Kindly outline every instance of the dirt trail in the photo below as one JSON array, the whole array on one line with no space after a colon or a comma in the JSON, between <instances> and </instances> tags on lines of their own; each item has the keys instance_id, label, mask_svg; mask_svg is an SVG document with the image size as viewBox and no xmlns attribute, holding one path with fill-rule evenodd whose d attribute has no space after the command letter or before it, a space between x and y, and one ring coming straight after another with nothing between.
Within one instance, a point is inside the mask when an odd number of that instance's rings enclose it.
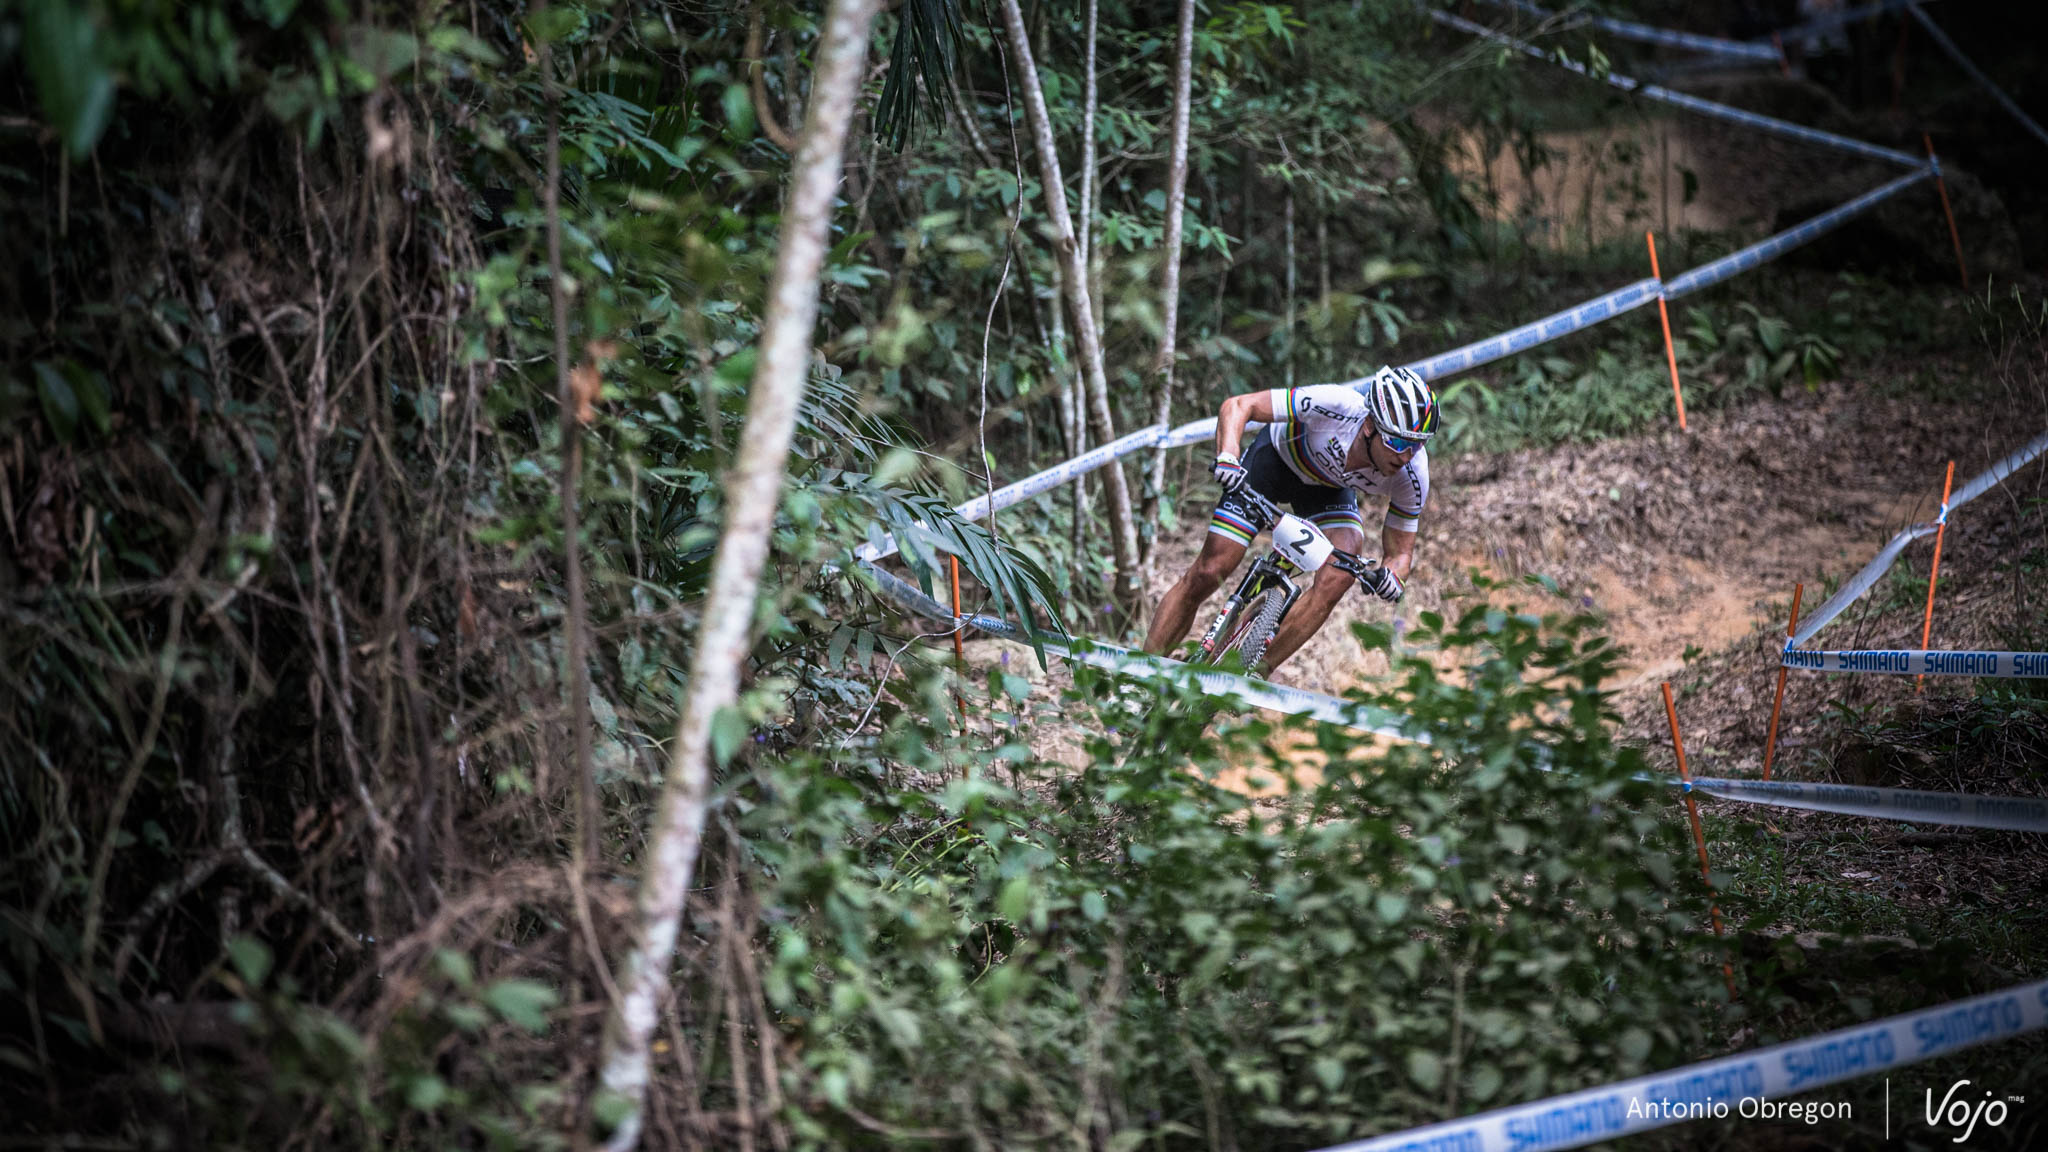
<instances>
[{"instance_id":1,"label":"dirt trail","mask_svg":"<svg viewBox=\"0 0 2048 1152\"><path fill-rule=\"evenodd\" d=\"M1958 478L1968 477L2014 447L2042 422L1987 421L1970 405L1935 405L1890 394L1882 380L1844 380L1695 419L1690 434L1669 431L1590 445L1457 458L1439 464L1403 617L1444 608L1470 592L1470 568L1500 580L1538 572L1556 581L1566 600L1525 585L1493 592L1492 600L1535 610L1591 609L1606 615L1610 636L1627 652L1614 686L1632 739L1664 740L1659 684L1718 661L1757 665L1750 674L1724 677L1710 706L1722 714L1704 751L1735 753L1754 770L1783 635L1793 582L1807 583L1807 609L1819 604L1827 578L1840 579L1860 568L1899 527L1934 516L1945 460L1956 459ZM1384 617L1380 604L1354 594L1275 679L1332 695L1386 671L1384 656L1360 651L1348 632L1351 620ZM1200 526L1185 522L1165 552L1151 593L1162 592L1199 547ZM1042 752L1078 763L1075 742L1045 731ZM1983 527L2013 514L1987 501L1973 518ZM1067 679L1057 662L1049 674L1030 673L1056 687ZM1905 647L1917 633L1870 640ZM993 661L1000 646L985 642L977 659ZM1924 582L1925 554L1908 553ZM1793 719L1787 733L1796 743L1805 721ZM1944 561L1944 587L1957 570Z\"/></svg>"}]
</instances>

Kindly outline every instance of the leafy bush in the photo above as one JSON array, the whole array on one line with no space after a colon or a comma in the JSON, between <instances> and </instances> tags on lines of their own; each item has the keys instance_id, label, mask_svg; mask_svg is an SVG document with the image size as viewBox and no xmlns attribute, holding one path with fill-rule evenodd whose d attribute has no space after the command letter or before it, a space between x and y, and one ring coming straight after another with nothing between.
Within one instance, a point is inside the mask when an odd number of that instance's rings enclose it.
<instances>
[{"instance_id":1,"label":"leafy bush","mask_svg":"<svg viewBox=\"0 0 2048 1152\"><path fill-rule=\"evenodd\" d=\"M1543 620L1476 604L1451 621L1428 618L1410 642L1441 645L1462 671L1450 678L1421 654L1396 656L1401 681L1361 702L1399 710L1432 744L1364 745L1336 727L1222 720L1184 685L1133 686L1080 667L1055 712L1087 734L1089 765L1076 773L1036 764L1000 717L1028 689L998 672L989 685L1000 728L978 751L941 738L949 708L936 683L906 684L874 750L934 780L966 773L931 793L904 791L794 748L733 791L734 820L760 884L764 992L803 1068L784 1080L812 1086L819 1106L797 1129L826 1140L854 1140L866 1116L891 1127L1034 1148L1088 1139L1127 1148L1152 1135L1303 1144L1400 1127L1675 1062L1703 1042L1697 1005L1723 995L1699 934L1705 908L1669 798L1635 777L1642 757L1612 744L1598 683L1613 657L1583 617ZM1217 781L1239 764L1288 783L1277 802L1259 803ZM1294 779L1276 747L1311 746L1327 763L1311 780Z\"/></svg>"}]
</instances>

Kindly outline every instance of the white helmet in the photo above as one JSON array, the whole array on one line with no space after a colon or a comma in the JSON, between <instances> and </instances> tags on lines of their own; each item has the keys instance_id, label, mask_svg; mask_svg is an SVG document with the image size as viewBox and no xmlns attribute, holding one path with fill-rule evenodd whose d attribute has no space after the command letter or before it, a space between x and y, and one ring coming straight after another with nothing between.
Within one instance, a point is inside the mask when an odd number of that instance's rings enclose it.
<instances>
[{"instance_id":1,"label":"white helmet","mask_svg":"<svg viewBox=\"0 0 2048 1152\"><path fill-rule=\"evenodd\" d=\"M1377 370L1365 389L1368 411L1381 434L1419 443L1429 440L1438 431L1438 408L1434 392L1418 374L1408 368L1387 366Z\"/></svg>"}]
</instances>

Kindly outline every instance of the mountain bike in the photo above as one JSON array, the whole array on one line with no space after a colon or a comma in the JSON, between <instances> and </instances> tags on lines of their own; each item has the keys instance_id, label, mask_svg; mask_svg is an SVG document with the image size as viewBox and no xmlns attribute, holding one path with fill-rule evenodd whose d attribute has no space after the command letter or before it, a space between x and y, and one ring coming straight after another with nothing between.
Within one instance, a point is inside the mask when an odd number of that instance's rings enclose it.
<instances>
[{"instance_id":1,"label":"mountain bike","mask_svg":"<svg viewBox=\"0 0 2048 1152\"><path fill-rule=\"evenodd\" d=\"M1219 664L1231 652L1239 653L1246 671L1256 670L1279 626L1305 590L1307 581L1325 564L1332 564L1363 583L1380 562L1361 558L1336 548L1314 524L1281 511L1271 502L1247 486L1239 494L1259 515L1259 529L1271 531L1271 549L1257 558L1204 635L1194 664Z\"/></svg>"}]
</instances>

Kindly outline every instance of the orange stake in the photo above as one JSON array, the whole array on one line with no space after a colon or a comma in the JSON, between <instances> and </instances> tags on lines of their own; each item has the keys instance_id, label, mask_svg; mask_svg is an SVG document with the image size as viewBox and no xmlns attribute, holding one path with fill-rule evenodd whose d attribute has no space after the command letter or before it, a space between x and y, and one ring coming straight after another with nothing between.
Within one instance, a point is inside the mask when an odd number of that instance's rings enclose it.
<instances>
[{"instance_id":1,"label":"orange stake","mask_svg":"<svg viewBox=\"0 0 2048 1152\"><path fill-rule=\"evenodd\" d=\"M1955 465L1952 459L1948 464L1933 556L1923 626L1922 649L1927 649L1931 636L1931 619L1949 501ZM1916 677L1916 693L1924 690L1924 674Z\"/></svg>"},{"instance_id":2,"label":"orange stake","mask_svg":"<svg viewBox=\"0 0 2048 1152\"><path fill-rule=\"evenodd\" d=\"M1666 302L1662 293L1661 279L1654 241L1654 233L1645 231L1653 277L1661 282L1658 303L1679 425L1682 432L1687 430L1687 421L1680 384Z\"/></svg>"},{"instance_id":3,"label":"orange stake","mask_svg":"<svg viewBox=\"0 0 2048 1152\"><path fill-rule=\"evenodd\" d=\"M1777 51L1782 77L1790 79L1791 71L1788 59L1780 33L1775 31L1772 34L1773 44Z\"/></svg>"},{"instance_id":4,"label":"orange stake","mask_svg":"<svg viewBox=\"0 0 2048 1152\"><path fill-rule=\"evenodd\" d=\"M1703 829L1697 806L1697 800L1692 790L1669 681L1662 683L1663 694L1681 781L1685 784L1684 795L1697 850L1702 876L1711 890L1712 883L1704 841ZM1723 927L1717 905L1710 901L1710 916L1716 938L1723 937ZM1730 963L1724 962L1723 970L1731 998L1737 998L1737 992Z\"/></svg>"},{"instance_id":5,"label":"orange stake","mask_svg":"<svg viewBox=\"0 0 2048 1152\"><path fill-rule=\"evenodd\" d=\"M960 582L960 564L957 556L950 556L952 606L955 625L953 635L956 654L956 665L963 680L965 674ZM956 703L963 729L965 728L964 696L956 690Z\"/></svg>"},{"instance_id":6,"label":"orange stake","mask_svg":"<svg viewBox=\"0 0 2048 1152\"><path fill-rule=\"evenodd\" d=\"M1766 782L1771 779L1772 765L1777 734L1788 669L1781 662L1768 735L1762 777ZM1795 631L1803 589L1803 583L1795 583L1795 591L1787 630L1788 644Z\"/></svg>"},{"instance_id":7,"label":"orange stake","mask_svg":"<svg viewBox=\"0 0 2048 1152\"><path fill-rule=\"evenodd\" d=\"M1958 231L1950 200L1945 187L1945 182L1940 173L1930 135L1923 133L1923 140L1931 163L1935 165L1937 187L1950 232L1963 288L1967 292L1970 288Z\"/></svg>"}]
</instances>

